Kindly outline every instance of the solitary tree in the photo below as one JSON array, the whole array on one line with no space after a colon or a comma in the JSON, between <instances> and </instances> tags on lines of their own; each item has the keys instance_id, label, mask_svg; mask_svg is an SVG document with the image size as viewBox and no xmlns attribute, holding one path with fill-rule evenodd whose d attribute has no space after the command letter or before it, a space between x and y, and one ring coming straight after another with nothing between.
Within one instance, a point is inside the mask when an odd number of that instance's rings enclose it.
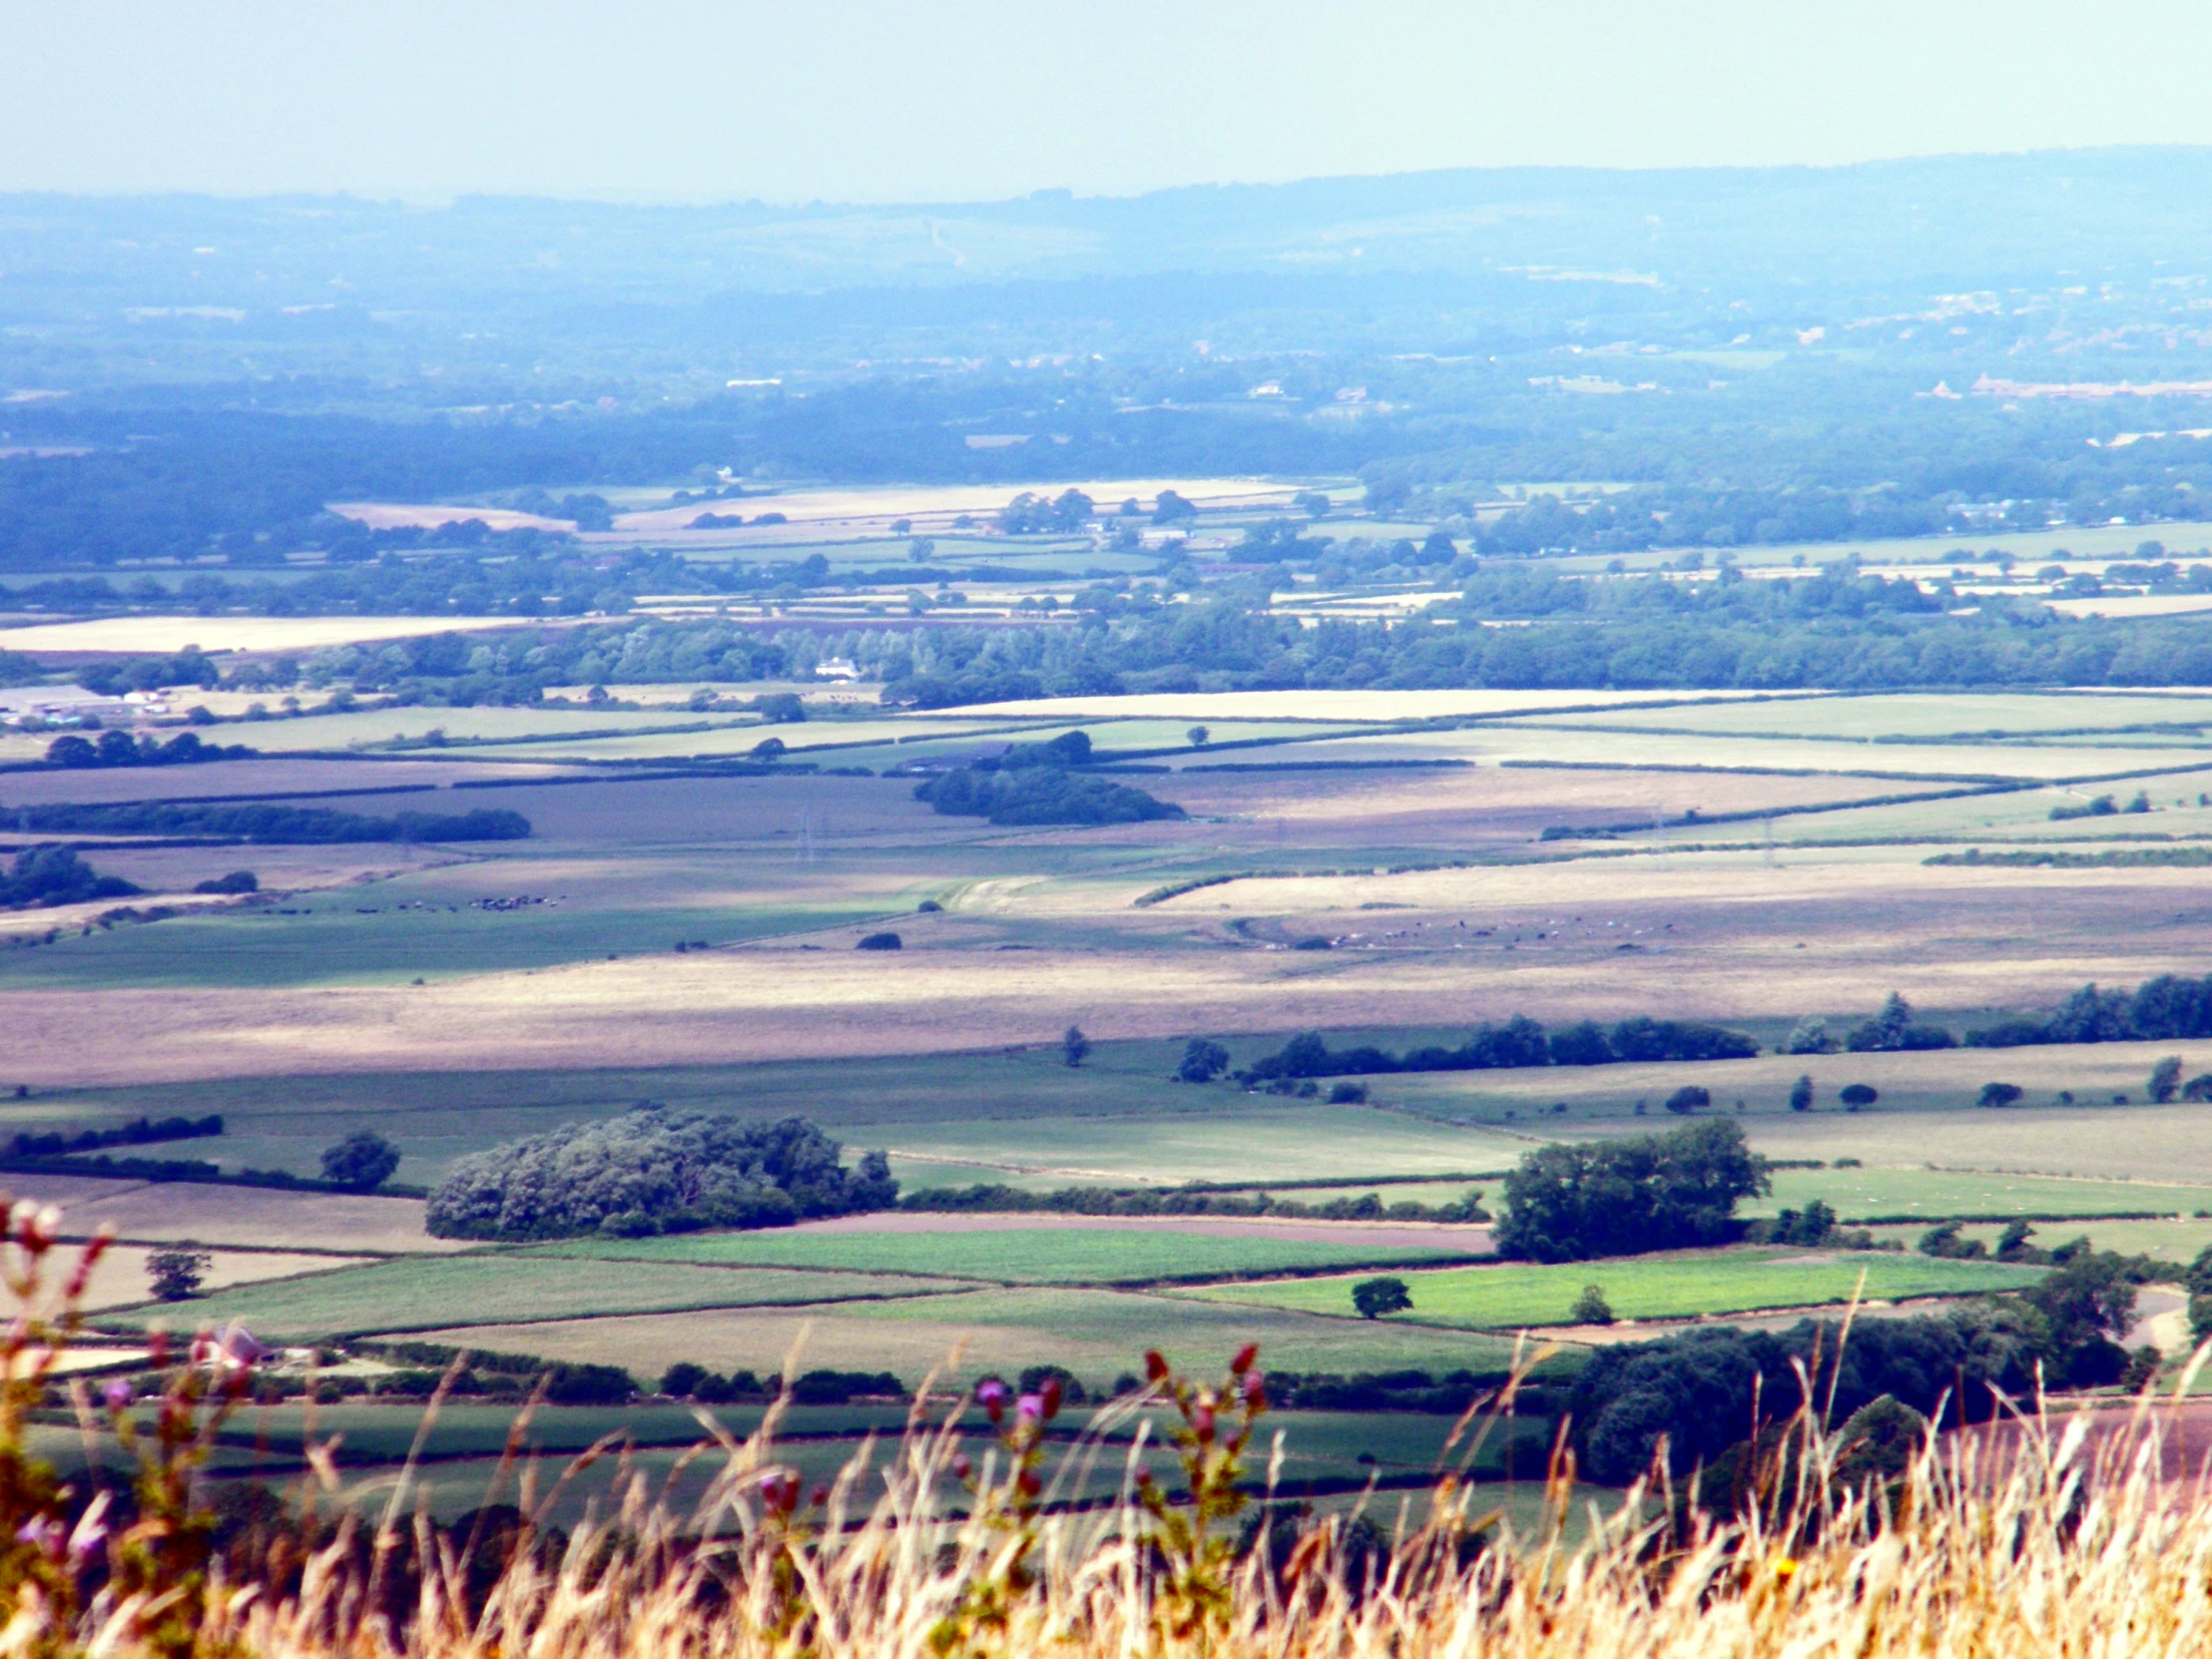
<instances>
[{"instance_id":1,"label":"solitary tree","mask_svg":"<svg viewBox=\"0 0 2212 1659\"><path fill-rule=\"evenodd\" d=\"M1839 1097L1850 1110L1855 1111L1879 1101L1879 1091L1872 1086L1864 1083L1855 1083L1846 1086L1839 1091Z\"/></svg>"},{"instance_id":2,"label":"solitary tree","mask_svg":"<svg viewBox=\"0 0 2212 1659\"><path fill-rule=\"evenodd\" d=\"M373 1191L391 1176L400 1162L401 1154L395 1146L377 1132L364 1130L355 1133L323 1152L321 1159L322 1179L361 1192Z\"/></svg>"},{"instance_id":3,"label":"solitary tree","mask_svg":"<svg viewBox=\"0 0 2212 1659\"><path fill-rule=\"evenodd\" d=\"M2184 1063L2180 1055L2170 1055L2158 1061L2154 1067L2148 1082L2148 1092L2155 1103L2163 1104L2171 1102L2180 1090Z\"/></svg>"},{"instance_id":4,"label":"solitary tree","mask_svg":"<svg viewBox=\"0 0 2212 1659\"><path fill-rule=\"evenodd\" d=\"M2021 1099L2024 1092L2020 1086L2003 1082L1987 1082L1982 1087L1976 1102L1979 1106L1996 1108L2009 1107Z\"/></svg>"},{"instance_id":5,"label":"solitary tree","mask_svg":"<svg viewBox=\"0 0 2212 1659\"><path fill-rule=\"evenodd\" d=\"M1062 1035L1061 1046L1064 1064L1071 1068L1079 1067L1091 1050L1091 1044L1079 1026L1071 1024Z\"/></svg>"},{"instance_id":6,"label":"solitary tree","mask_svg":"<svg viewBox=\"0 0 2212 1659\"><path fill-rule=\"evenodd\" d=\"M1710 1091L1699 1085L1686 1085L1670 1094L1663 1104L1668 1111L1677 1114L1688 1114L1711 1104Z\"/></svg>"},{"instance_id":7,"label":"solitary tree","mask_svg":"<svg viewBox=\"0 0 2212 1659\"><path fill-rule=\"evenodd\" d=\"M1407 1286L1402 1279L1394 1277L1380 1277L1360 1282L1353 1287L1353 1299L1357 1311L1364 1319L1373 1320L1384 1315L1410 1311L1412 1303Z\"/></svg>"},{"instance_id":8,"label":"solitary tree","mask_svg":"<svg viewBox=\"0 0 2212 1659\"><path fill-rule=\"evenodd\" d=\"M1205 748L1210 741L1210 729L1203 725L1195 725L1188 729L1186 736L1191 748Z\"/></svg>"},{"instance_id":9,"label":"solitary tree","mask_svg":"<svg viewBox=\"0 0 2212 1659\"><path fill-rule=\"evenodd\" d=\"M1193 1037L1188 1042L1177 1071L1179 1080L1191 1083L1209 1082L1227 1068L1230 1058L1225 1046L1207 1039Z\"/></svg>"},{"instance_id":10,"label":"solitary tree","mask_svg":"<svg viewBox=\"0 0 2212 1659\"><path fill-rule=\"evenodd\" d=\"M159 1300L171 1302L185 1300L197 1294L212 1263L212 1254L189 1244L179 1244L154 1251L147 1258L147 1269L154 1294Z\"/></svg>"},{"instance_id":11,"label":"solitary tree","mask_svg":"<svg viewBox=\"0 0 2212 1659\"><path fill-rule=\"evenodd\" d=\"M1614 1322L1615 1317L1599 1285L1586 1285L1569 1312L1569 1324L1606 1326Z\"/></svg>"},{"instance_id":12,"label":"solitary tree","mask_svg":"<svg viewBox=\"0 0 2212 1659\"><path fill-rule=\"evenodd\" d=\"M1815 1097L1814 1085L1809 1074L1802 1074L1792 1085L1788 1098L1788 1105L1793 1112L1805 1112L1811 1110Z\"/></svg>"}]
</instances>

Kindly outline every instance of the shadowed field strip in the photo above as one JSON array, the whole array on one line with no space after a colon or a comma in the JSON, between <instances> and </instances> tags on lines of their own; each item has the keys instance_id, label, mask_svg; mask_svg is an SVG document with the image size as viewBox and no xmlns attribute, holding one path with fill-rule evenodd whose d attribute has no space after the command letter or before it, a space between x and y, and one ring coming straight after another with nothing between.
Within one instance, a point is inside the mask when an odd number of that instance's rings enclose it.
<instances>
[{"instance_id":1,"label":"shadowed field strip","mask_svg":"<svg viewBox=\"0 0 2212 1659\"><path fill-rule=\"evenodd\" d=\"M298 1338L413 1330L465 1320L481 1324L593 1315L826 1303L854 1298L911 1296L945 1288L943 1282L888 1275L755 1271L572 1258L560 1259L500 1255L383 1263L226 1291L195 1300L189 1307L193 1322L207 1325L239 1320L264 1337ZM177 1309L155 1304L110 1315L102 1323L135 1327L177 1323Z\"/></svg>"}]
</instances>

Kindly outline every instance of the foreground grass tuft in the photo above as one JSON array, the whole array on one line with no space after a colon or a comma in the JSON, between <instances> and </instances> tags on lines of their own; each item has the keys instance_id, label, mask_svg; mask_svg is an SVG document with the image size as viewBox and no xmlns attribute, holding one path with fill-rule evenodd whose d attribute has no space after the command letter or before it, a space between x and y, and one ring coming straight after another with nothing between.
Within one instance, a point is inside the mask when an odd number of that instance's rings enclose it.
<instances>
[{"instance_id":1,"label":"foreground grass tuft","mask_svg":"<svg viewBox=\"0 0 2212 1659\"><path fill-rule=\"evenodd\" d=\"M623 1448L612 1434L547 1483L525 1455L526 1408L482 1507L446 1531L431 1524L411 1459L372 1513L344 1500L327 1447L295 1501L218 1518L198 1477L217 1431L252 1393L261 1350L236 1330L175 1355L162 1398L139 1401L127 1385L72 1390L86 1436L112 1435L135 1470L127 1490L75 1491L26 1453L26 1428L74 1336L84 1261L55 1286L55 1215L20 1205L7 1219L6 1278L24 1313L0 1340L0 1582L11 1654L209 1659L472 1659L497 1654L653 1659L1203 1655L1232 1659L1496 1659L1595 1653L1651 1658L2201 1653L2212 1640L2212 1491L2185 1476L2192 1365L2167 1408L2147 1396L2109 1419L2027 1417L1945 1436L1881 1400L1839 1428L1809 1411L1767 1429L1700 1497L1658 1481L1641 1484L1570 1543L1571 1452L1554 1450L1541 1520L1518 1530L1461 1478L1515 1390L1460 1419L1428 1493L1394 1512L1314 1518L1267 1501L1278 1461L1256 1350L1248 1345L1216 1376L1194 1379L1152 1353L1143 1385L1070 1441L1055 1434L1061 1388L1049 1374L1020 1390L988 1380L974 1391L989 1429L964 1436L960 1400L921 1391L891 1467L868 1480L863 1459L816 1486L778 1455L779 1406L743 1441L705 1416L697 1458L715 1469L704 1496L680 1510L641 1472L617 1481L615 1502L564 1536L546 1521L572 1477ZM1143 1407L1164 1415L1181 1481L1172 1489L1103 1438ZM1063 1500L1110 1458L1126 1470L1112 1499L1086 1508Z\"/></svg>"}]
</instances>

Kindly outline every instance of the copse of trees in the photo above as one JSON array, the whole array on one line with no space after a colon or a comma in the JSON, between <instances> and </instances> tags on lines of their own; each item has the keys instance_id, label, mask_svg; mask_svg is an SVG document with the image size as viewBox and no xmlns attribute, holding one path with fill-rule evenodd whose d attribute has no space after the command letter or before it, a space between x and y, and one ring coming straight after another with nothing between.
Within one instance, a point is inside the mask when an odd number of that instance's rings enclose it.
<instances>
[{"instance_id":1,"label":"copse of trees","mask_svg":"<svg viewBox=\"0 0 2212 1659\"><path fill-rule=\"evenodd\" d=\"M0 874L0 907L19 908L50 906L137 894L142 889L122 877L100 873L71 848L56 846L38 846L18 852L4 876Z\"/></svg>"},{"instance_id":2,"label":"copse of trees","mask_svg":"<svg viewBox=\"0 0 2212 1659\"><path fill-rule=\"evenodd\" d=\"M2130 990L2101 990L2094 982L2083 986L2049 1014L2024 1016L1965 1033L1965 1046L1995 1048L2044 1044L2203 1038L2212 1035L2212 974L2200 980L2171 974L2158 976Z\"/></svg>"},{"instance_id":3,"label":"copse of trees","mask_svg":"<svg viewBox=\"0 0 2212 1659\"><path fill-rule=\"evenodd\" d=\"M429 1198L425 1224L434 1237L537 1240L598 1231L623 1237L715 1227L756 1228L889 1207L898 1195L883 1152L868 1152L852 1170L841 1165L841 1147L805 1118L754 1124L722 1116L670 1113L649 1103L611 1121L571 1125L458 1160Z\"/></svg>"},{"instance_id":4,"label":"copse of trees","mask_svg":"<svg viewBox=\"0 0 2212 1659\"><path fill-rule=\"evenodd\" d=\"M1743 1237L1744 1224L1734 1217L1738 1201L1770 1190L1768 1161L1749 1151L1741 1127L1729 1118L1696 1123L1666 1135L1546 1146L1528 1154L1503 1183L1505 1213L1494 1240L1500 1257L1550 1263L1731 1243Z\"/></svg>"},{"instance_id":5,"label":"copse of trees","mask_svg":"<svg viewBox=\"0 0 2212 1659\"><path fill-rule=\"evenodd\" d=\"M1917 1021L1911 1006L1899 993L1892 991L1877 1014L1850 1032L1846 1046L1852 1052L1921 1051L1955 1047L1956 1040L1950 1032L1942 1028Z\"/></svg>"},{"instance_id":6,"label":"copse of trees","mask_svg":"<svg viewBox=\"0 0 2212 1659\"><path fill-rule=\"evenodd\" d=\"M1555 1066L1594 1066L1619 1062L1696 1061L1755 1057L1760 1047L1749 1035L1702 1023L1636 1017L1606 1029L1587 1021L1547 1035L1539 1021L1517 1015L1501 1023L1483 1023L1458 1047L1427 1046L1396 1055L1371 1045L1332 1051L1320 1031L1295 1035L1279 1053L1258 1059L1240 1076L1258 1082L1399 1072L1425 1072Z\"/></svg>"},{"instance_id":7,"label":"copse of trees","mask_svg":"<svg viewBox=\"0 0 2212 1659\"><path fill-rule=\"evenodd\" d=\"M987 758L917 785L913 795L942 816L980 816L997 825L1104 825L1184 818L1183 809L1132 787L1101 778L1081 776L1070 770L1088 762L1091 748L1087 734L1076 730L1040 745L1017 746L1003 757Z\"/></svg>"},{"instance_id":8,"label":"copse of trees","mask_svg":"<svg viewBox=\"0 0 2212 1659\"><path fill-rule=\"evenodd\" d=\"M48 765L69 769L167 766L255 758L260 752L244 744L228 746L204 743L194 732L183 732L162 743L149 734L136 737L120 729L104 731L96 741L75 735L62 736L49 745L45 758Z\"/></svg>"},{"instance_id":9,"label":"copse of trees","mask_svg":"<svg viewBox=\"0 0 2212 1659\"><path fill-rule=\"evenodd\" d=\"M363 1130L354 1133L324 1151L320 1159L321 1178L330 1184L361 1193L372 1192L390 1178L402 1160L399 1150L383 1136L373 1131Z\"/></svg>"},{"instance_id":10,"label":"copse of trees","mask_svg":"<svg viewBox=\"0 0 2212 1659\"><path fill-rule=\"evenodd\" d=\"M2014 1299L1970 1303L1935 1317L1857 1321L1846 1344L1839 1324L1809 1320L1782 1334L1720 1327L1651 1342L1598 1348L1566 1399L1575 1449L1588 1479L1624 1485L1648 1471L1662 1439L1675 1475L1715 1460L1748 1436L1757 1412L1766 1423L1785 1421L1805 1402L1804 1382L1812 1382L1812 1403L1839 1423L1885 1394L1945 1423L1988 1420L2007 1399L2034 1395L2038 1364L2050 1360L2053 1328L2040 1310Z\"/></svg>"}]
</instances>

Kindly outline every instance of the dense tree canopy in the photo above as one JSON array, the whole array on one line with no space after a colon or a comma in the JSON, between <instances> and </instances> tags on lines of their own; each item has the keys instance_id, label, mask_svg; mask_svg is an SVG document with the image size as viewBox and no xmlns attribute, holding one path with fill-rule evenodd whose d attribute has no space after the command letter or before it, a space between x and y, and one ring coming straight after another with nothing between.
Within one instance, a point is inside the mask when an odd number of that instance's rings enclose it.
<instances>
[{"instance_id":1,"label":"dense tree canopy","mask_svg":"<svg viewBox=\"0 0 2212 1659\"><path fill-rule=\"evenodd\" d=\"M439 1237L529 1239L601 1231L625 1235L719 1227L759 1227L881 1208L895 1201L896 1189L882 1152L869 1152L849 1171L841 1165L841 1148L810 1121L794 1117L767 1124L711 1115L671 1113L649 1104L610 1121L569 1126L457 1160L429 1200L425 1225Z\"/></svg>"},{"instance_id":2,"label":"dense tree canopy","mask_svg":"<svg viewBox=\"0 0 2212 1659\"><path fill-rule=\"evenodd\" d=\"M1543 1262L1559 1262L1728 1243L1742 1234L1733 1212L1739 1200L1768 1191L1767 1161L1748 1150L1742 1129L1731 1120L1712 1120L1661 1136L1549 1145L1528 1154L1504 1182L1505 1215L1494 1241L1499 1256Z\"/></svg>"}]
</instances>

